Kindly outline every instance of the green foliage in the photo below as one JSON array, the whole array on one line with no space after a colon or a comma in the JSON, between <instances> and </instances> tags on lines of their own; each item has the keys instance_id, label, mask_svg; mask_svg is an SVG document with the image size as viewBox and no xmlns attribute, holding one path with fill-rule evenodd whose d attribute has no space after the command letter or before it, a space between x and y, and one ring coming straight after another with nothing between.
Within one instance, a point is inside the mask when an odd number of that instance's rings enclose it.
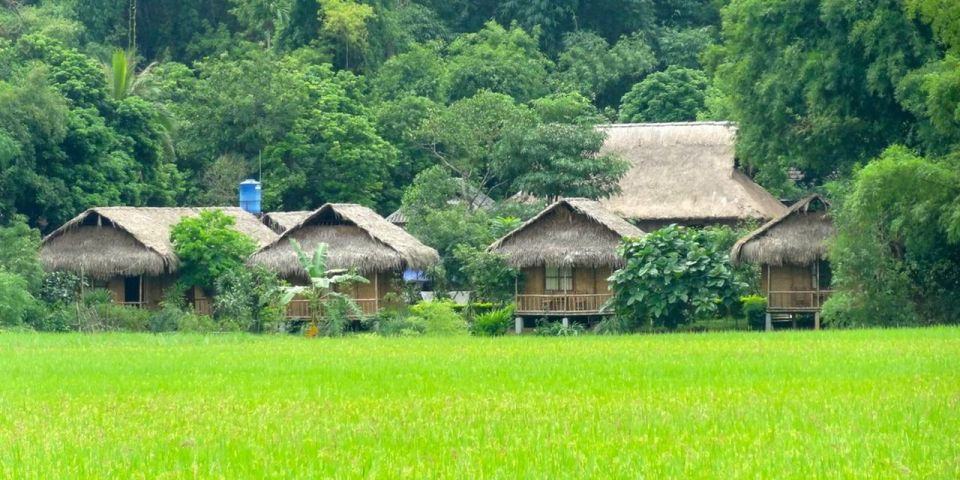
<instances>
[{"instance_id":1,"label":"green foliage","mask_svg":"<svg viewBox=\"0 0 960 480\"><path fill-rule=\"evenodd\" d=\"M474 335L491 337L504 335L514 323L514 305L508 305L507 307L481 314L475 316L471 330Z\"/></svg>"},{"instance_id":2,"label":"green foliage","mask_svg":"<svg viewBox=\"0 0 960 480\"><path fill-rule=\"evenodd\" d=\"M280 288L282 292L278 305L285 306L296 296L304 296L308 300L311 314L310 324L317 332L327 336L341 336L345 332L350 316L362 318L363 312L353 299L337 290L346 289L352 284L369 282L366 278L354 273L340 273L327 271L327 244L319 243L312 255L307 255L296 240L291 238L290 242L296 253L297 257L309 280L309 286L285 286Z\"/></svg>"},{"instance_id":3,"label":"green foliage","mask_svg":"<svg viewBox=\"0 0 960 480\"><path fill-rule=\"evenodd\" d=\"M833 309L847 317L842 321L858 325L898 325L924 323L955 323L960 322L960 210L960 169L954 164L933 161L917 156L906 148L895 146L885 151L883 155L856 172L850 185L837 187L842 199L833 211L837 235L831 249L834 283L850 295L833 300Z\"/></svg>"},{"instance_id":4,"label":"green foliage","mask_svg":"<svg viewBox=\"0 0 960 480\"><path fill-rule=\"evenodd\" d=\"M374 10L371 6L351 0L319 0L322 9L322 32L339 42L339 46L343 53L343 61L342 66L347 69L351 69L351 59L358 56L357 52L362 53L367 46L368 36L367 22L374 16ZM354 64L358 63L354 60Z\"/></svg>"},{"instance_id":5,"label":"green foliage","mask_svg":"<svg viewBox=\"0 0 960 480\"><path fill-rule=\"evenodd\" d=\"M518 269L510 267L505 256L488 252L484 249L476 249L466 245L459 245L454 248L453 255L461 263L460 270L471 289L471 295L474 300L505 303L512 299L516 286L521 276Z\"/></svg>"},{"instance_id":6,"label":"green foliage","mask_svg":"<svg viewBox=\"0 0 960 480\"><path fill-rule=\"evenodd\" d=\"M564 50L559 56L557 63L558 72L557 77L563 87L573 89L602 106L611 106L616 104L628 88L653 70L657 62L650 48L641 37L624 37L612 47L598 34L587 31L576 31L565 36L563 42Z\"/></svg>"},{"instance_id":7,"label":"green foliage","mask_svg":"<svg viewBox=\"0 0 960 480\"><path fill-rule=\"evenodd\" d=\"M540 336L556 337L579 336L585 334L586 330L584 326L578 323L571 322L565 327L561 321L549 321L546 319L539 319L533 333Z\"/></svg>"},{"instance_id":8,"label":"green foliage","mask_svg":"<svg viewBox=\"0 0 960 480\"><path fill-rule=\"evenodd\" d=\"M214 311L217 320L229 322L240 330L258 333L263 332L285 321L285 309L282 303L283 291L279 281L273 273L261 267L230 270L216 280Z\"/></svg>"},{"instance_id":9,"label":"green foliage","mask_svg":"<svg viewBox=\"0 0 960 480\"><path fill-rule=\"evenodd\" d=\"M679 67L670 67L665 71L652 74L636 85L622 98L619 116L620 122L676 122L693 121L705 106L705 94L708 80L702 71Z\"/></svg>"},{"instance_id":10,"label":"green foliage","mask_svg":"<svg viewBox=\"0 0 960 480\"><path fill-rule=\"evenodd\" d=\"M617 251L625 259L626 265L611 276L611 285L614 295L610 306L634 328L648 325L672 329L696 319L716 315L725 307L735 302L745 285L737 281L729 263L727 250L722 248L715 235L710 232L671 225L640 238L625 239Z\"/></svg>"},{"instance_id":11,"label":"green foliage","mask_svg":"<svg viewBox=\"0 0 960 480\"><path fill-rule=\"evenodd\" d=\"M78 301L82 289L88 285L87 281L74 272L58 271L46 273L43 277L41 285L39 298L49 305L68 305Z\"/></svg>"},{"instance_id":12,"label":"green foliage","mask_svg":"<svg viewBox=\"0 0 960 480\"><path fill-rule=\"evenodd\" d=\"M407 321L414 325L423 324L423 334L431 336L455 336L468 334L468 327L466 321L455 311L453 302L437 300L438 301L423 301L409 307L410 317Z\"/></svg>"},{"instance_id":13,"label":"green foliage","mask_svg":"<svg viewBox=\"0 0 960 480\"><path fill-rule=\"evenodd\" d=\"M248 237L232 228L235 223L234 219L219 210L205 210L195 217L184 218L170 230L175 253L181 261L179 272L180 281L189 286L196 286L206 289L212 289L217 279L234 270L243 268L245 261L256 248L256 244Z\"/></svg>"},{"instance_id":14,"label":"green foliage","mask_svg":"<svg viewBox=\"0 0 960 480\"><path fill-rule=\"evenodd\" d=\"M723 44L710 53L717 58L716 74L730 96L739 125L737 150L744 162L759 169L760 178L770 186L780 188L786 182L785 168L794 166L806 172L806 182L817 183L835 172L845 174L856 164L874 157L890 144L906 141L914 120L898 103L895 93L897 86L907 73L935 57L936 49L926 28L905 15L901 0L874 0L858 3L841 0L805 0L796 2L755 0L735 0L723 9Z\"/></svg>"},{"instance_id":15,"label":"green foliage","mask_svg":"<svg viewBox=\"0 0 960 480\"><path fill-rule=\"evenodd\" d=\"M742 311L750 327L755 330L762 330L765 328L767 304L766 298L760 295L748 295L740 297L740 301L742 305Z\"/></svg>"},{"instance_id":16,"label":"green foliage","mask_svg":"<svg viewBox=\"0 0 960 480\"><path fill-rule=\"evenodd\" d=\"M38 254L41 240L39 232L27 225L23 218L18 217L13 219L8 225L0 227L0 269L20 276L26 283L27 288L32 292L37 293L44 277L44 272Z\"/></svg>"},{"instance_id":17,"label":"green foliage","mask_svg":"<svg viewBox=\"0 0 960 480\"><path fill-rule=\"evenodd\" d=\"M36 301L29 291L28 283L22 276L0 268L0 325L19 325L29 320L30 315L36 313L37 307Z\"/></svg>"},{"instance_id":18,"label":"green foliage","mask_svg":"<svg viewBox=\"0 0 960 480\"><path fill-rule=\"evenodd\" d=\"M515 24L507 29L491 20L480 31L459 36L449 47L448 92L450 101L472 97L483 90L506 95L520 102L525 102L539 97L548 92L544 81L553 65L539 50L536 30L532 35Z\"/></svg>"},{"instance_id":19,"label":"green foliage","mask_svg":"<svg viewBox=\"0 0 960 480\"><path fill-rule=\"evenodd\" d=\"M515 131L500 144L498 154L501 164L497 174L502 178L512 178L512 189L540 198L553 199L564 197L606 198L619 192L619 181L630 165L615 154L599 153L606 135L591 125L548 123L526 130Z\"/></svg>"}]
</instances>

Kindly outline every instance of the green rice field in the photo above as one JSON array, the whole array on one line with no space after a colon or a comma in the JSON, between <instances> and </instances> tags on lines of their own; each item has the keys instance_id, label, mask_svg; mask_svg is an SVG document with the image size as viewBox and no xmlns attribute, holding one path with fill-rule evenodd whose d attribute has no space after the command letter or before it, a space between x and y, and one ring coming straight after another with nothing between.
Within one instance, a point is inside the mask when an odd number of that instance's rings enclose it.
<instances>
[{"instance_id":1,"label":"green rice field","mask_svg":"<svg viewBox=\"0 0 960 480\"><path fill-rule=\"evenodd\" d=\"M17 478L927 478L960 478L960 328L932 328L914 330L696 334L615 337L397 338L358 336L336 340L279 336L84 335L0 334L0 478Z\"/></svg>"}]
</instances>

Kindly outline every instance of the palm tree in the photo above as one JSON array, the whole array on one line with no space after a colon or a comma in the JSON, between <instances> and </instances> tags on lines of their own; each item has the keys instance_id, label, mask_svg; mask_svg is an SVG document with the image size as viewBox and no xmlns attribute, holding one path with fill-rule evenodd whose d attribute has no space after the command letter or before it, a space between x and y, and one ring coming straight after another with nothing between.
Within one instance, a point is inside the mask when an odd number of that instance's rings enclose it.
<instances>
[{"instance_id":1,"label":"palm tree","mask_svg":"<svg viewBox=\"0 0 960 480\"><path fill-rule=\"evenodd\" d=\"M134 50L127 51L120 49L116 49L111 56L111 60L103 65L107 84L112 98L121 101L131 96L149 97L152 89L151 70L158 62L153 62L138 73L136 72L137 56ZM173 118L161 104L155 104L158 110L157 125L166 154L171 158L175 155L173 143L171 134L173 130Z\"/></svg>"},{"instance_id":2,"label":"palm tree","mask_svg":"<svg viewBox=\"0 0 960 480\"><path fill-rule=\"evenodd\" d=\"M130 96L142 96L147 93L150 86L150 71L158 63L152 62L137 74L136 65L137 61L135 52L118 49L113 52L110 62L105 62L104 67L107 83L112 97L116 100L122 100Z\"/></svg>"},{"instance_id":3,"label":"palm tree","mask_svg":"<svg viewBox=\"0 0 960 480\"><path fill-rule=\"evenodd\" d=\"M309 303L312 327L330 336L337 336L343 333L349 315L362 316L363 312L352 298L336 290L338 286L356 283L370 283L367 279L354 273L328 270L326 265L328 244L322 243L318 244L312 256L308 256L294 238L289 241L296 252L298 260L306 272L311 284L307 286L298 286L284 287L284 294L281 300L281 305L287 305L297 294L306 297Z\"/></svg>"}]
</instances>

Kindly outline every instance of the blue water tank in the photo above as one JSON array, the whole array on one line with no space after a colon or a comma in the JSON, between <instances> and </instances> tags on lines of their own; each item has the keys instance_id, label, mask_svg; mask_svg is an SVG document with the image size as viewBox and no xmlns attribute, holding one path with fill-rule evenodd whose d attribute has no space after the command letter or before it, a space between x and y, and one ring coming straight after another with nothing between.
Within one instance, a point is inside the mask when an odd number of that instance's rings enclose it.
<instances>
[{"instance_id":1,"label":"blue water tank","mask_svg":"<svg viewBox=\"0 0 960 480\"><path fill-rule=\"evenodd\" d=\"M255 180L249 179L240 183L239 188L239 196L240 208L250 213L255 214L261 213L261 183Z\"/></svg>"}]
</instances>

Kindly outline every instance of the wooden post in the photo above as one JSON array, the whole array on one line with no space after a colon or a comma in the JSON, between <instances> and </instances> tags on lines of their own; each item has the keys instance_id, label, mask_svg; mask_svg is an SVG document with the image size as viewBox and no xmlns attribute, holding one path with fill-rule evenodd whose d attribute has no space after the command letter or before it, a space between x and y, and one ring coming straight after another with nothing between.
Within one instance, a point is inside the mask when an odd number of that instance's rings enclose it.
<instances>
[{"instance_id":1,"label":"wooden post","mask_svg":"<svg viewBox=\"0 0 960 480\"><path fill-rule=\"evenodd\" d=\"M821 325L820 316L820 312L818 309L814 314L815 326L815 330L820 330Z\"/></svg>"},{"instance_id":2,"label":"wooden post","mask_svg":"<svg viewBox=\"0 0 960 480\"><path fill-rule=\"evenodd\" d=\"M379 293L379 272L375 270L374 282L374 286L375 300L374 307L375 313L379 312L379 302L380 298Z\"/></svg>"}]
</instances>

